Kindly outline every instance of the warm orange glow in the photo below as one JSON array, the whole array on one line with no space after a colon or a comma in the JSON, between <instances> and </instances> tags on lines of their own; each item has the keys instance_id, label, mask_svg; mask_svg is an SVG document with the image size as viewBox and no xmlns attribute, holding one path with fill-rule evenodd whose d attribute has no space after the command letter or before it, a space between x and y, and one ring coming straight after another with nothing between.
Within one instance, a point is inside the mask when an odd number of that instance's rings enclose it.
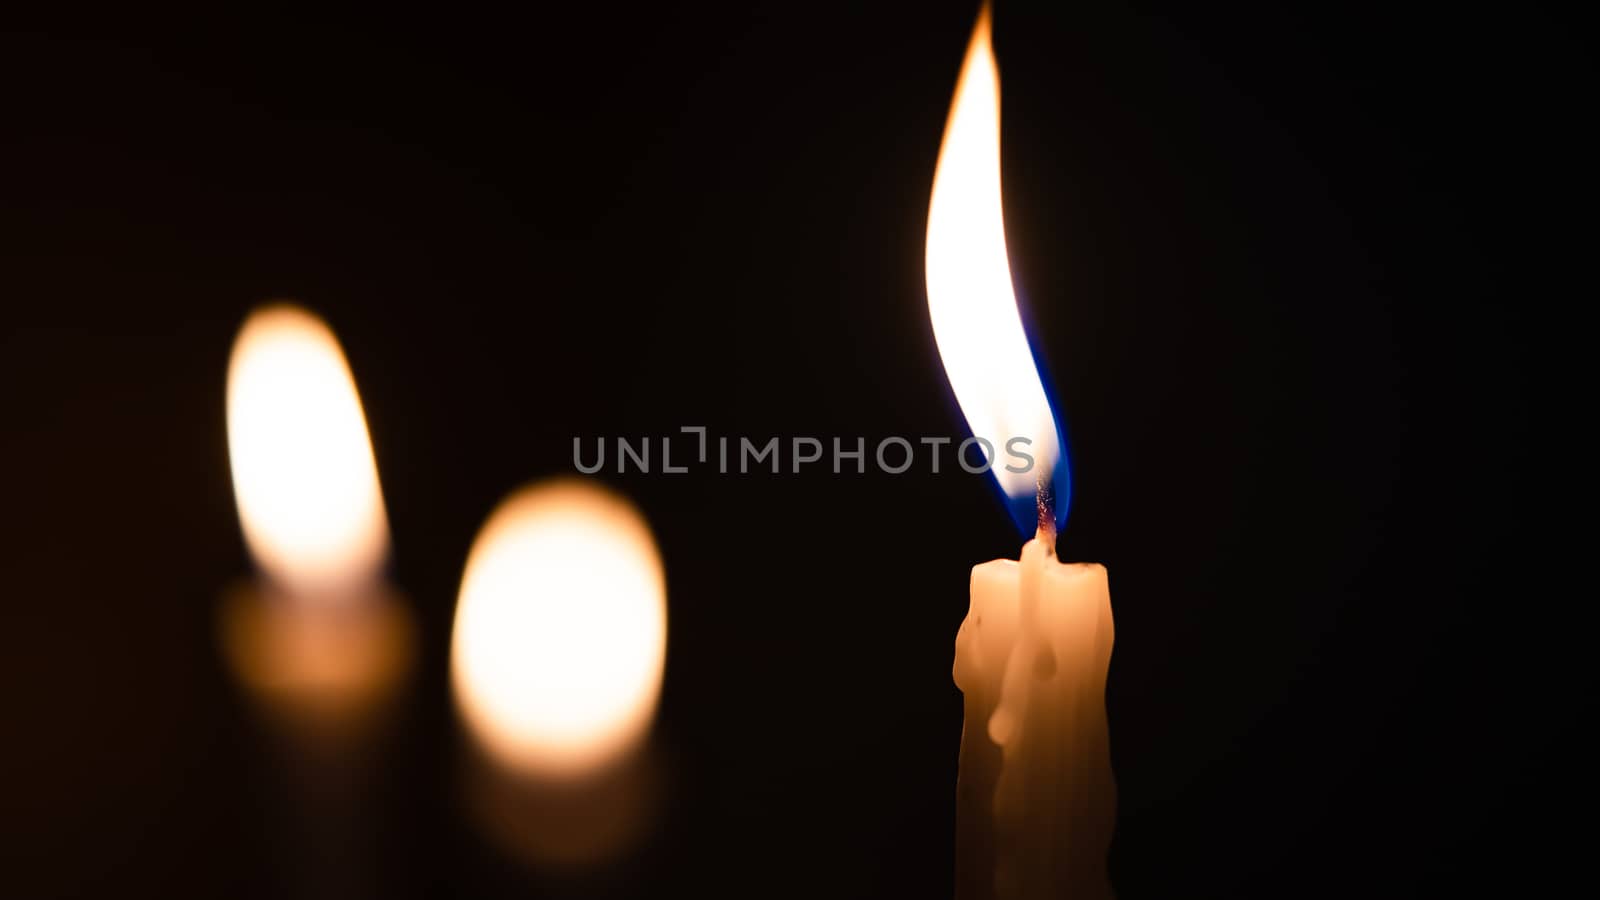
<instances>
[{"instance_id":1,"label":"warm orange glow","mask_svg":"<svg viewBox=\"0 0 1600 900\"><path fill-rule=\"evenodd\" d=\"M281 589L295 597L340 598L364 595L387 557L389 542L386 517L366 422L354 381L336 337L321 319L296 306L274 305L254 312L241 327L230 358L227 389L227 427L234 489L246 542L261 569Z\"/></svg>"},{"instance_id":2,"label":"warm orange glow","mask_svg":"<svg viewBox=\"0 0 1600 900\"><path fill-rule=\"evenodd\" d=\"M452 647L452 675L455 699L470 729L492 756L523 774L545 777L578 776L601 769L636 747L651 724L659 695L666 644L666 610L664 572L646 522L625 499L584 481L566 480L522 489L499 505L481 530L470 553L460 591Z\"/></svg>"},{"instance_id":3,"label":"warm orange glow","mask_svg":"<svg viewBox=\"0 0 1600 900\"><path fill-rule=\"evenodd\" d=\"M1036 462L1033 471L1013 472L998 464L991 470L1011 497L1033 497L1039 472L1049 472L1061 455L1055 423L1023 330L1012 285L1002 217L998 75L991 44L990 14L986 6L972 35L943 139L931 196L925 254L926 289L934 334L947 375L972 433L991 441L1003 459L1005 443L1015 437L1027 437Z\"/></svg>"}]
</instances>

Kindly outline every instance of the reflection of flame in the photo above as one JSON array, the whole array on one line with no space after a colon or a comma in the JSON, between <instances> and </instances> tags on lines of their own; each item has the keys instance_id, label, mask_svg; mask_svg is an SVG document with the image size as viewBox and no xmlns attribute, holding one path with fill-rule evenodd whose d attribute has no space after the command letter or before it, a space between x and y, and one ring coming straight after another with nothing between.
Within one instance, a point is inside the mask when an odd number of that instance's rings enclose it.
<instances>
[{"instance_id":1,"label":"reflection of flame","mask_svg":"<svg viewBox=\"0 0 1600 900\"><path fill-rule=\"evenodd\" d=\"M602 769L635 747L648 729L658 700L666 645L665 577L647 524L626 500L585 482L563 481L522 490L501 504L482 529L470 553L460 592L452 648L452 674L455 697L468 725L491 755L519 772L532 776L579 776Z\"/></svg>"},{"instance_id":2,"label":"reflection of flame","mask_svg":"<svg viewBox=\"0 0 1600 900\"><path fill-rule=\"evenodd\" d=\"M235 342L229 366L227 393L228 437L235 495L246 540L259 566L279 586L297 597L361 596L361 588L374 582L389 550L386 517L366 423L354 381L337 340L324 322L301 308L277 304L254 312L246 321Z\"/></svg>"},{"instance_id":3,"label":"reflection of flame","mask_svg":"<svg viewBox=\"0 0 1600 900\"><path fill-rule=\"evenodd\" d=\"M993 441L997 459L992 471L1009 498L1033 500L1040 472L1049 473L1062 458L1057 429L1024 333L1013 292L1003 227L999 143L999 84L991 43L990 14L986 6L971 39L949 116L932 189L925 252L926 284L930 315L939 351L953 390L973 435ZM1028 438L1027 452L1035 458L1035 466L1027 472L1006 471L1006 442L1015 437Z\"/></svg>"}]
</instances>

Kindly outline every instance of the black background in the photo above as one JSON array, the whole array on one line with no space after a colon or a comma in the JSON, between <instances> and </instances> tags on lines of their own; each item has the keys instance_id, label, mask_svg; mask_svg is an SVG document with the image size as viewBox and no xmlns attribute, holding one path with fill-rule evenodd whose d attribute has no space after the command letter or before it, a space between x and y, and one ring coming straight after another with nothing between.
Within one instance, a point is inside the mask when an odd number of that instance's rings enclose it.
<instances>
[{"instance_id":1,"label":"black background","mask_svg":"<svg viewBox=\"0 0 1600 900\"><path fill-rule=\"evenodd\" d=\"M527 480L570 471L573 436L657 436L694 424L731 437L961 435L927 322L921 260L928 188L973 6L942 4L525 11L512 17L425 7L341 20L269 6L216 18L93 19L4 37L0 223L4 468L4 875L15 895L275 895L285 889L249 712L222 669L213 637L218 590L249 569L231 501L223 423L223 375L233 331L255 303L292 296L324 314L342 338L364 397L395 535L394 580L410 594L424 629L423 655L374 817L384 895L949 896L959 701L949 670L971 564L1015 553L1021 541L984 480L960 473L609 476L651 519L668 568L672 620L659 737L674 789L659 835L616 872L571 883L527 873L484 843L462 815L456 791L460 744L444 678L455 589L472 536L497 499ZM1578 716L1558 714L1557 672L1526 559L1532 307L1518 255L1543 223L1521 205L1555 190L1552 126L1575 114L1558 93L1581 68L1573 30L1533 13L1188 10L1005 3L997 10L1007 221L1015 281L1071 434L1076 493L1060 552L1110 567L1118 634L1108 699L1122 808L1110 869L1122 897L1446 896L1465 886L1524 889L1555 872L1579 840L1543 812L1573 787L1549 771Z\"/></svg>"}]
</instances>

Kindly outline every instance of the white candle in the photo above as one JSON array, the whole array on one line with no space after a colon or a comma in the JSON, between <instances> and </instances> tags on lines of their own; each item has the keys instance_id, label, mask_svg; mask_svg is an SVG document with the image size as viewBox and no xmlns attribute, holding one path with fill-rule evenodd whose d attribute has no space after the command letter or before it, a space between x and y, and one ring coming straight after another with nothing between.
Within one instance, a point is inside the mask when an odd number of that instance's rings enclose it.
<instances>
[{"instance_id":1,"label":"white candle","mask_svg":"<svg viewBox=\"0 0 1600 900\"><path fill-rule=\"evenodd\" d=\"M241 527L260 574L227 590L220 616L222 649L233 672L269 725L262 762L272 786L263 812L277 812L280 853L272 894L356 898L377 895L380 882L374 813L381 785L373 776L383 731L413 659L414 625L407 606L381 575L390 550L388 526L370 439L355 383L335 335L321 319L299 307L277 304L253 312L239 331L230 360L227 385L228 445Z\"/></svg>"},{"instance_id":2,"label":"white candle","mask_svg":"<svg viewBox=\"0 0 1600 900\"><path fill-rule=\"evenodd\" d=\"M1020 562L999 559L972 568L970 610L958 633L953 675L964 696L965 726L962 739L958 791L958 898L1050 897L1099 898L1112 896L1104 865L1115 817L1115 787L1110 768L1103 692L1114 635L1106 570L1098 564L1063 564L1056 561L1048 539L1040 535L1023 546Z\"/></svg>"},{"instance_id":3,"label":"white candle","mask_svg":"<svg viewBox=\"0 0 1600 900\"><path fill-rule=\"evenodd\" d=\"M1105 859L1115 822L1115 788L1111 768L1103 694L1114 634L1106 571L1097 564L1065 565L1056 561L1054 492L1068 489L1063 443L1032 358L1011 285L1000 192L999 81L991 45L989 9L985 7L973 32L944 136L930 202L926 252L929 316L951 386L973 434L1009 451L1017 439L1034 460L1032 467L998 465L992 470L1015 511L1037 512L1038 533L1022 549L1019 561L999 560L972 569L970 610L957 636L953 675L966 700L957 795L957 897L961 900L996 898L1110 898Z\"/></svg>"}]
</instances>

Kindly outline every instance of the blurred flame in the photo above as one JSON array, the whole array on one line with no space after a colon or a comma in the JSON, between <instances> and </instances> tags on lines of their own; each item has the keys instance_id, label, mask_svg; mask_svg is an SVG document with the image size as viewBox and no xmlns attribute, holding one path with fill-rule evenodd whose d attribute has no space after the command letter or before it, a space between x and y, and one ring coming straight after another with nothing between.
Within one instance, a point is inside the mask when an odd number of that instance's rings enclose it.
<instances>
[{"instance_id":1,"label":"blurred flame","mask_svg":"<svg viewBox=\"0 0 1600 900\"><path fill-rule=\"evenodd\" d=\"M472 546L460 590L452 648L452 676L455 698L468 726L492 756L522 774L543 777L577 777L603 769L637 745L650 726L658 700L666 647L666 604L663 568L646 522L625 499L586 482L566 480L521 489L495 509Z\"/></svg>"},{"instance_id":2,"label":"blurred flame","mask_svg":"<svg viewBox=\"0 0 1600 900\"><path fill-rule=\"evenodd\" d=\"M387 520L366 422L355 384L337 339L322 319L299 307L283 304L258 309L244 322L233 347L227 383L227 423L232 476L242 527L252 556L275 584L295 597L337 598L360 596L386 560L389 543Z\"/></svg>"},{"instance_id":3,"label":"blurred flame","mask_svg":"<svg viewBox=\"0 0 1600 900\"><path fill-rule=\"evenodd\" d=\"M1057 427L1022 326L1013 290L1005 242L1001 197L998 74L992 49L990 10L985 6L969 44L943 139L931 195L925 254L926 289L934 335L949 380L972 434L993 441L995 454L993 473L1010 499L1033 501L1041 472L1049 474L1062 459ZM1016 461L1006 455L1006 442L1017 436L1030 439L1027 451L1036 460L1030 472L1010 472L1003 463Z\"/></svg>"}]
</instances>

